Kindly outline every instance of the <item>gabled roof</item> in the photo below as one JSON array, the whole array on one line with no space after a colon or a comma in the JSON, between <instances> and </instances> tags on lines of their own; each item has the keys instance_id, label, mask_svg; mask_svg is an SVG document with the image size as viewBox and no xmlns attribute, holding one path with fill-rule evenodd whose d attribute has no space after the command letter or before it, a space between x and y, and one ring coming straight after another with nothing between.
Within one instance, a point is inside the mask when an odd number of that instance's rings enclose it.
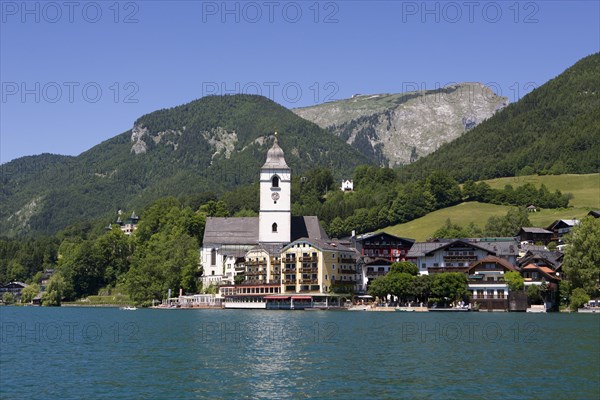
<instances>
[{"instance_id":1,"label":"gabled roof","mask_svg":"<svg viewBox=\"0 0 600 400\"><path fill-rule=\"evenodd\" d=\"M306 243L311 245L311 246L323 251L334 251L351 252L355 253L355 249L351 247L346 246L338 241L334 239L329 240L325 240L310 238L300 238L285 246L282 250L283 251L293 247L294 245L299 244Z\"/></svg>"},{"instance_id":2,"label":"gabled roof","mask_svg":"<svg viewBox=\"0 0 600 400\"><path fill-rule=\"evenodd\" d=\"M362 241L376 237L383 237L385 236L390 237L396 240L406 242L409 244L411 244L415 243L415 240L413 239L401 237L385 232L371 232L366 234L358 235L356 238L357 241Z\"/></svg>"},{"instance_id":3,"label":"gabled roof","mask_svg":"<svg viewBox=\"0 0 600 400\"><path fill-rule=\"evenodd\" d=\"M534 227L522 227L520 231L528 233L543 234L547 234L551 235L553 232L550 231L542 228Z\"/></svg>"},{"instance_id":4,"label":"gabled roof","mask_svg":"<svg viewBox=\"0 0 600 400\"><path fill-rule=\"evenodd\" d=\"M16 281L12 281L14 282L10 282L0 287L5 288L19 288L17 287L24 288L28 286L28 285L22 282Z\"/></svg>"},{"instance_id":5,"label":"gabled roof","mask_svg":"<svg viewBox=\"0 0 600 400\"><path fill-rule=\"evenodd\" d=\"M413 258L427 256L437 251L457 245L460 245L477 248L485 251L495 256L497 253L489 243L474 243L464 239L452 239L454 240L430 242L418 242L413 244L407 255L407 258ZM495 246L497 243L493 243Z\"/></svg>"},{"instance_id":6,"label":"gabled roof","mask_svg":"<svg viewBox=\"0 0 600 400\"><path fill-rule=\"evenodd\" d=\"M485 249L486 248L491 252L500 257L505 256L517 256L519 251L517 241L500 241L498 242L484 242L486 243L478 242L479 246Z\"/></svg>"},{"instance_id":7,"label":"gabled roof","mask_svg":"<svg viewBox=\"0 0 600 400\"><path fill-rule=\"evenodd\" d=\"M259 244L259 217L208 217L206 221L203 243L208 244L235 245L255 246ZM291 218L291 237L292 241L302 237L307 237L324 240L330 239L321 226L316 216L299 216Z\"/></svg>"},{"instance_id":8,"label":"gabled roof","mask_svg":"<svg viewBox=\"0 0 600 400\"><path fill-rule=\"evenodd\" d=\"M547 278L548 279L556 281L560 281L561 279L560 277L556 275L556 272L551 269L547 267L541 267L534 264L529 264L522 268L522 271L529 271L533 270L541 272L543 276Z\"/></svg>"},{"instance_id":9,"label":"gabled roof","mask_svg":"<svg viewBox=\"0 0 600 400\"><path fill-rule=\"evenodd\" d=\"M224 217L208 217L206 221L204 234L203 243L207 244L244 245L258 245L259 221L259 217L236 217L232 218Z\"/></svg>"},{"instance_id":10,"label":"gabled roof","mask_svg":"<svg viewBox=\"0 0 600 400\"><path fill-rule=\"evenodd\" d=\"M558 269L562 263L562 253L545 250L543 251L528 251L523 257L518 260L518 263L520 266L538 262L542 262L549 265L554 266L554 269Z\"/></svg>"},{"instance_id":11,"label":"gabled roof","mask_svg":"<svg viewBox=\"0 0 600 400\"><path fill-rule=\"evenodd\" d=\"M488 256L484 258L479 260L474 263L467 269L467 273L469 273L470 274L473 269L483 264L489 263L493 263L498 264L505 268L506 270L511 271L516 271L516 269L514 265L513 265L507 261L498 257L492 256Z\"/></svg>"},{"instance_id":12,"label":"gabled roof","mask_svg":"<svg viewBox=\"0 0 600 400\"><path fill-rule=\"evenodd\" d=\"M528 244L523 244L521 245L521 249L527 252L538 252L547 251L547 247L543 245L538 245L532 244L526 243Z\"/></svg>"},{"instance_id":13,"label":"gabled roof","mask_svg":"<svg viewBox=\"0 0 600 400\"><path fill-rule=\"evenodd\" d=\"M560 219L562 220L557 220L552 223L547 229L552 231L557 228L557 227L562 225L563 226L573 227L574 226L579 225L580 221L577 219Z\"/></svg>"},{"instance_id":14,"label":"gabled roof","mask_svg":"<svg viewBox=\"0 0 600 400\"><path fill-rule=\"evenodd\" d=\"M325 240L329 239L327 234L322 227L319 222L318 217L314 216L295 216L291 218L291 240L293 241L302 237L306 237Z\"/></svg>"}]
</instances>

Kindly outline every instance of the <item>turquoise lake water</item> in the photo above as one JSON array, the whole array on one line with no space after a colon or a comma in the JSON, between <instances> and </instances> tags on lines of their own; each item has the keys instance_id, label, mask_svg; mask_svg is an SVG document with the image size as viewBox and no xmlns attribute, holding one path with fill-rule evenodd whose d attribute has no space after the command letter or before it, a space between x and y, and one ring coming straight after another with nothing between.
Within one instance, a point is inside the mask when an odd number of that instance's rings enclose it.
<instances>
[{"instance_id":1,"label":"turquoise lake water","mask_svg":"<svg viewBox=\"0 0 600 400\"><path fill-rule=\"evenodd\" d=\"M126 311L110 308L67 308L1 307L0 312L0 399L304 399L419 399L600 399L600 315L500 313L396 313L324 311L151 310Z\"/></svg>"}]
</instances>

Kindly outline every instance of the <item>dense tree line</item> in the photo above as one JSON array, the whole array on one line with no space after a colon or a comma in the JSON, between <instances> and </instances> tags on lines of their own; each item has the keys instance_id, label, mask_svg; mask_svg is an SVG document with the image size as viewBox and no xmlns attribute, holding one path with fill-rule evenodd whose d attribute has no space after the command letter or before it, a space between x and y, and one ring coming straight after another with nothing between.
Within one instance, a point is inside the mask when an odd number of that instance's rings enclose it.
<instances>
[{"instance_id":1,"label":"dense tree line","mask_svg":"<svg viewBox=\"0 0 600 400\"><path fill-rule=\"evenodd\" d=\"M564 295L570 297L575 293L578 300L584 299L597 298L600 294L600 219L591 217L586 217L581 222L581 224L573 228L566 238L567 245L565 251L563 266L564 273L566 279L560 284L565 286ZM577 301L579 307L585 302Z\"/></svg>"},{"instance_id":2,"label":"dense tree line","mask_svg":"<svg viewBox=\"0 0 600 400\"><path fill-rule=\"evenodd\" d=\"M493 189L485 182L476 183L471 180L464 183L462 190L464 201L476 201L494 204L524 206L532 205L543 208L562 208L567 207L570 199L570 195L561 193L558 189L551 193L543 183L538 190L532 183L527 183L514 189L511 185L507 185L502 189Z\"/></svg>"},{"instance_id":3,"label":"dense tree line","mask_svg":"<svg viewBox=\"0 0 600 400\"><path fill-rule=\"evenodd\" d=\"M295 179L292 192L292 212L296 215L318 215L329 234L335 237L349 235L353 230L357 232L367 232L410 221L423 216L432 211L458 204L464 201L474 201L522 207L533 204L539 207L550 208L567 207L570 197L558 191L550 192L543 184L538 190L533 184L526 184L515 189L509 185L502 189L493 189L485 182L468 182L462 187L446 172L436 171L421 181L402 183L392 169L367 166L360 166L355 169L353 177L355 191L344 193L337 187L330 172L323 168L312 170L305 177ZM510 236L516 222L501 227L504 220L492 220L486 230L494 235ZM478 236L481 232L474 230L470 236Z\"/></svg>"},{"instance_id":4,"label":"dense tree line","mask_svg":"<svg viewBox=\"0 0 600 400\"><path fill-rule=\"evenodd\" d=\"M455 302L463 300L467 300L468 294L467 279L465 273L444 273L432 275L419 275L417 266L409 262L399 262L392 264L389 273L382 277L376 278L369 286L369 294L378 298L385 302L389 296L395 296L400 303L417 302L425 305L432 304L436 304L440 306L447 306Z\"/></svg>"},{"instance_id":5,"label":"dense tree line","mask_svg":"<svg viewBox=\"0 0 600 400\"><path fill-rule=\"evenodd\" d=\"M214 192L220 196L229 191L256 181L267 152L273 142L273 133L277 130L281 133L279 141L286 154L286 160L298 176L317 165L335 170L337 180L350 175L356 166L372 162L342 140L267 98L249 95L210 96L170 109L153 112L138 119L135 124L148 130L142 138L146 146L146 153L132 154L132 131L127 131L108 140L75 157L48 155L26 157L0 165L0 229L5 236L52 234L74 223L111 216L119 209L141 210L157 200L171 195L184 196ZM227 151L217 151L220 145L227 146ZM28 215L18 212L27 207ZM242 206L252 210L253 204Z\"/></svg>"}]
</instances>

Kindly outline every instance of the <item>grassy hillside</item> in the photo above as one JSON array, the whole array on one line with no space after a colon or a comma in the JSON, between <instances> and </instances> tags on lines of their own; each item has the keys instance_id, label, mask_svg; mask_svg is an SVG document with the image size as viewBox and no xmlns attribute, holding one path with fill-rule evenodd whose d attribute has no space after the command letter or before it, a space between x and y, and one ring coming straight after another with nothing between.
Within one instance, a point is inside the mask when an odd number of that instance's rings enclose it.
<instances>
[{"instance_id":1,"label":"grassy hillside","mask_svg":"<svg viewBox=\"0 0 600 400\"><path fill-rule=\"evenodd\" d=\"M569 174L553 176L526 176L485 180L493 188L503 188L508 184L516 188L530 182L538 187L544 184L551 192L557 189L565 193L570 193L574 196L570 202L571 207L564 209L543 209L538 212L529 214L529 218L533 226L546 227L558 219L582 218L592 209L600 209L600 174L588 174L582 175ZM504 216L510 207L476 202L468 202L433 212L421 218L406 223L388 227L384 231L400 236L413 238L419 240L425 240L431 237L434 232L443 225L448 218L459 225L466 226L472 222L479 227L483 228L490 217L495 216Z\"/></svg>"},{"instance_id":2,"label":"grassy hillside","mask_svg":"<svg viewBox=\"0 0 600 400\"><path fill-rule=\"evenodd\" d=\"M425 240L431 237L434 232L443 225L449 217L453 222L465 226L472 222L476 225L483 228L488 218L492 216L504 216L510 207L474 202L467 202L454 206L435 211L415 220L406 223L393 226L384 229L384 231L398 236L412 238L421 241Z\"/></svg>"},{"instance_id":3,"label":"grassy hillside","mask_svg":"<svg viewBox=\"0 0 600 400\"><path fill-rule=\"evenodd\" d=\"M600 209L600 173L579 175L574 174L556 175L548 175L542 176L532 175L516 177L502 178L493 179L485 181L494 189L501 189L508 185L512 185L514 189L527 183L532 183L538 188L543 184L551 191L559 190L564 193L570 193L574 195L569 204L574 207L588 207L591 209Z\"/></svg>"},{"instance_id":4,"label":"grassy hillside","mask_svg":"<svg viewBox=\"0 0 600 400\"><path fill-rule=\"evenodd\" d=\"M504 216L510 207L474 202L468 202L433 212L425 216L409 222L385 228L384 231L399 236L413 238L419 241L423 241L429 239L438 228L442 227L446 220L449 218L454 222L464 227L472 222L483 229L489 217L496 216ZM556 220L559 219L582 218L590 211L586 208L570 208L566 209L555 209L542 210L536 213L532 213L528 216L533 226L546 227Z\"/></svg>"}]
</instances>

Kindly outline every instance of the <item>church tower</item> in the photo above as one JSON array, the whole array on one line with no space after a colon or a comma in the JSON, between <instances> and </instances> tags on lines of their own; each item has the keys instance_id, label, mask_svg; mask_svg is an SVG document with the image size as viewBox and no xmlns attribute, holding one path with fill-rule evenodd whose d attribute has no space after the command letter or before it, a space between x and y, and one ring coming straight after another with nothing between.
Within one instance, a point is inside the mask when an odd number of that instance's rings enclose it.
<instances>
[{"instance_id":1,"label":"church tower","mask_svg":"<svg viewBox=\"0 0 600 400\"><path fill-rule=\"evenodd\" d=\"M277 131L276 131L274 144L268 152L266 162L262 167L260 173L260 202L259 225L259 242L267 244L270 243L289 243L291 239L291 170L286 163L284 157L284 153L278 143Z\"/></svg>"}]
</instances>

